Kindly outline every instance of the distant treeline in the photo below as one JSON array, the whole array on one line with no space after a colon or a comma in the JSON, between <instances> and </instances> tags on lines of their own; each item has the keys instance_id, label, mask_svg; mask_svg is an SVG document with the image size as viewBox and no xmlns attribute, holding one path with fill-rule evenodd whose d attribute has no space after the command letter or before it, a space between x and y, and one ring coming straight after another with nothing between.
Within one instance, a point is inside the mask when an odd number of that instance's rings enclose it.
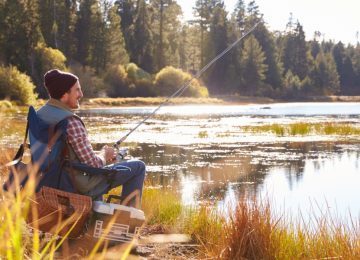
<instances>
[{"instance_id":1,"label":"distant treeline","mask_svg":"<svg viewBox=\"0 0 360 260\"><path fill-rule=\"evenodd\" d=\"M224 2L219 0L198 0L193 4L194 20L183 22L182 11L176 0L0 0L0 98L18 98L24 86L17 86L18 90L15 94L8 90L14 83L13 77L28 75L27 88L31 92L33 88L41 98L47 95L42 83L42 76L48 69L57 68L71 71L79 76L86 96L90 97L103 96L147 96L168 95L237 39L256 23L261 22L255 30L208 70L199 81L194 81L191 88L184 94L188 96L200 96L228 94L290 98L317 95L360 95L360 45L345 45L339 42L321 40L321 32L314 32L313 40L306 41L302 24L290 17L285 31L269 31L258 6L254 0L246 4L243 0L238 0L234 10L229 14L225 9Z\"/></svg>"}]
</instances>

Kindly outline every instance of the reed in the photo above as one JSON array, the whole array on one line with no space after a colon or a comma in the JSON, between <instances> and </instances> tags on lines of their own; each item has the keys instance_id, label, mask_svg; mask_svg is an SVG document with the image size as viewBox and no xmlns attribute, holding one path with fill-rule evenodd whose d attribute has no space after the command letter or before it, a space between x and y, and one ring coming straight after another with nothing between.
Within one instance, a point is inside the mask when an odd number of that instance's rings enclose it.
<instances>
[{"instance_id":1,"label":"reed","mask_svg":"<svg viewBox=\"0 0 360 260\"><path fill-rule=\"evenodd\" d=\"M201 131L198 133L198 137L201 138L207 138L208 136L208 132L206 131Z\"/></svg>"},{"instance_id":2,"label":"reed","mask_svg":"<svg viewBox=\"0 0 360 260\"><path fill-rule=\"evenodd\" d=\"M330 122L322 123L313 123L297 122L299 123L286 124L272 124L256 126L247 126L243 127L244 132L258 133L269 132L278 136L287 136L285 135L294 136L300 135L303 136L312 134L325 135L336 135L343 136L360 135L360 128L347 123L334 123Z\"/></svg>"},{"instance_id":3,"label":"reed","mask_svg":"<svg viewBox=\"0 0 360 260\"><path fill-rule=\"evenodd\" d=\"M223 242L218 244L222 247L217 247L215 257L223 259L359 259L360 255L359 234L359 227L358 223L348 226L334 216L329 214L324 214L320 217L316 217L312 218L311 223L304 223L294 222L283 214L280 217L273 213L269 202L262 203L255 200L249 200L244 198L240 200L235 211L231 214L229 219L224 226L223 232L227 234Z\"/></svg>"},{"instance_id":4,"label":"reed","mask_svg":"<svg viewBox=\"0 0 360 260\"><path fill-rule=\"evenodd\" d=\"M176 226L183 210L183 206L178 195L172 191L168 190L162 190L154 188L144 188L143 195L142 208L146 216L146 221L148 225L155 225L160 224L172 229L174 229Z\"/></svg>"},{"instance_id":5,"label":"reed","mask_svg":"<svg viewBox=\"0 0 360 260\"><path fill-rule=\"evenodd\" d=\"M166 100L166 97L128 97L126 98L96 98L85 100L83 100L81 106L84 107L110 106L144 106L142 105L151 106L159 105ZM201 98L181 97L176 98L172 98L168 103L175 104L223 104L224 102L223 100L215 98Z\"/></svg>"},{"instance_id":6,"label":"reed","mask_svg":"<svg viewBox=\"0 0 360 260\"><path fill-rule=\"evenodd\" d=\"M191 235L193 242L201 246L201 258L224 259L360 259L360 224L357 220L347 224L327 212L322 212L321 217L312 217L308 222L292 221L291 216L286 216L283 212L275 213L267 199L260 200L245 198L240 199L235 209L226 214L220 212L215 205L207 205L188 207L182 204L179 194L171 190L145 187L143 195L143 209L146 215L147 225L163 225L167 232L185 233ZM0 191L0 258L13 259L21 259L28 258L32 259L55 258L57 251L66 238L60 241L53 238L48 241L40 240L40 234L35 231L33 235L29 234L24 221L29 211L29 199L34 193L34 183L31 177L29 186L15 196L8 192ZM86 257L107 259L106 247L97 254L96 250ZM129 253L129 247L119 249L119 253L126 257ZM1 153L0 162L5 161L4 153ZM119 189L114 192L119 193Z\"/></svg>"}]
</instances>

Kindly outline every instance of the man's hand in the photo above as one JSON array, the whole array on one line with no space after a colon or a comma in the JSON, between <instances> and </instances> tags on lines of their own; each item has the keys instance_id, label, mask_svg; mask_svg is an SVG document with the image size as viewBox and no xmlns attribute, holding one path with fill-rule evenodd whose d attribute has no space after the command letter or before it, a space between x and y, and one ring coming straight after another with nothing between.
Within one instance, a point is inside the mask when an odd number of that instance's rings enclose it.
<instances>
[{"instance_id":1,"label":"man's hand","mask_svg":"<svg viewBox=\"0 0 360 260\"><path fill-rule=\"evenodd\" d=\"M112 147L110 147L106 145L103 148L104 153L104 157L107 163L109 162L113 162L114 161L116 157L116 153L114 148Z\"/></svg>"}]
</instances>

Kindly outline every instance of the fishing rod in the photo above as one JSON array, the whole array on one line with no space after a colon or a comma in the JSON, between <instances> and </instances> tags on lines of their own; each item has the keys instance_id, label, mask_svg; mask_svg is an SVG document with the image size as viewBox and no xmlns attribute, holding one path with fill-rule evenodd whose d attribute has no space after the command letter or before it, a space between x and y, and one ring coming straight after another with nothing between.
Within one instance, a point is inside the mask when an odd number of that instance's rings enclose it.
<instances>
[{"instance_id":1,"label":"fishing rod","mask_svg":"<svg viewBox=\"0 0 360 260\"><path fill-rule=\"evenodd\" d=\"M244 38L252 32L258 25L261 21L259 21L243 35L230 45L224 50L214 58L199 71L186 82L176 91L164 101L148 115L142 120L132 129L125 135L114 144L113 147L118 150L119 150L119 145L132 133L146 121L150 118L162 107L169 102L172 98L181 96L184 91L190 86L191 82L195 79L199 79L204 72L212 65L218 60L221 58L228 52Z\"/></svg>"}]
</instances>

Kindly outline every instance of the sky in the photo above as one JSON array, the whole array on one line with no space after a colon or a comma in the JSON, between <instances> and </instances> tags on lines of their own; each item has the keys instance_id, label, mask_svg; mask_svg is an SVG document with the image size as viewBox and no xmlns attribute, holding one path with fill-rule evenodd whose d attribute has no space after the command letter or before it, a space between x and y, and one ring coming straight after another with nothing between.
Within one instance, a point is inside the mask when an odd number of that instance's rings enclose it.
<instances>
[{"instance_id":1,"label":"sky","mask_svg":"<svg viewBox=\"0 0 360 260\"><path fill-rule=\"evenodd\" d=\"M303 27L307 40L312 39L315 31L320 31L326 40L334 40L336 43L340 41L346 44L350 43L355 44L360 40L360 36L356 37L358 31L360 35L360 0L255 0L259 8L260 13L264 14L264 19L271 31L276 30L284 30L288 21L291 13L295 22L298 20ZM178 4L182 7L185 19L190 19L192 15L192 8L195 4L195 0L177 0ZM235 4L238 0L224 0L227 11L232 12ZM247 5L251 0L245 0Z\"/></svg>"}]
</instances>

